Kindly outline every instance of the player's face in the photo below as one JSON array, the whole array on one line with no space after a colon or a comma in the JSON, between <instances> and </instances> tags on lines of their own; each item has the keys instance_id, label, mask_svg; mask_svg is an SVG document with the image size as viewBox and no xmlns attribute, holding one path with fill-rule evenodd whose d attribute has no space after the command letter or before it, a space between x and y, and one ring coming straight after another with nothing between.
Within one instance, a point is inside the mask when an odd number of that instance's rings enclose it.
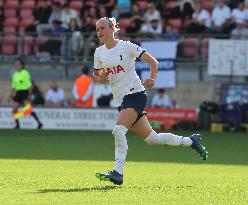
<instances>
[{"instance_id":1,"label":"player's face","mask_svg":"<svg viewBox=\"0 0 248 205\"><path fill-rule=\"evenodd\" d=\"M96 29L97 35L100 40L100 41L104 43L105 42L110 38L113 37L113 30L106 21L100 20L98 21L97 21L96 25Z\"/></svg>"}]
</instances>

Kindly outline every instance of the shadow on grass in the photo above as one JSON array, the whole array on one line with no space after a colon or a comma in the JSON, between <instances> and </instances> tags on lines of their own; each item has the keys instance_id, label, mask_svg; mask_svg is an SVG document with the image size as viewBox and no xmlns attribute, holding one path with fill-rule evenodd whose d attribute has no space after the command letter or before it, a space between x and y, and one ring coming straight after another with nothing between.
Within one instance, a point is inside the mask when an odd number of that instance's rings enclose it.
<instances>
[{"instance_id":1,"label":"shadow on grass","mask_svg":"<svg viewBox=\"0 0 248 205\"><path fill-rule=\"evenodd\" d=\"M0 130L0 159L16 159L49 160L81 160L104 161L114 161L114 139L110 131L67 131L25 130ZM129 148L128 151L127 161L140 162L164 162L198 164L219 164L242 165L248 165L248 137L247 133L221 133L201 132L203 140L203 145L206 146L209 156L208 161L202 161L197 153L189 147L184 147L180 146L176 147L170 146L150 146L134 134L128 133L127 139ZM192 132L176 132L176 134L183 136L188 136L192 134Z\"/></svg>"},{"instance_id":2,"label":"shadow on grass","mask_svg":"<svg viewBox=\"0 0 248 205\"><path fill-rule=\"evenodd\" d=\"M81 188L63 189L43 189L39 190L36 192L34 193L43 194L49 193L70 192L68 193L75 192L83 192L100 191L110 191L110 190L126 188L131 189L136 189L140 190L147 189L151 189L155 190L158 189L160 190L165 188L162 186L153 185L149 186L127 186L129 187L121 186L117 186L113 185L111 186L95 187ZM172 187L167 187L167 189L171 189L170 188L173 190L178 189L190 189L194 188L194 186L188 185L182 185L178 186Z\"/></svg>"},{"instance_id":3,"label":"shadow on grass","mask_svg":"<svg viewBox=\"0 0 248 205\"><path fill-rule=\"evenodd\" d=\"M81 188L65 189L45 189L39 190L35 193L50 193L67 192L82 192L99 191L107 191L115 189L119 189L123 187L117 186L112 185L114 186L109 186L97 187Z\"/></svg>"}]
</instances>

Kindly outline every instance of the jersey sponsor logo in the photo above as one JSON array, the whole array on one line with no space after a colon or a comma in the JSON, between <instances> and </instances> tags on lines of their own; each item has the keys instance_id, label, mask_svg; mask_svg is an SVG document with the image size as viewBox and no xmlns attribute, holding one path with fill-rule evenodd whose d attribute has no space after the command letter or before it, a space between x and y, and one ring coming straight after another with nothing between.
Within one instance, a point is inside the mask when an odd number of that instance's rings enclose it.
<instances>
[{"instance_id":1,"label":"jersey sponsor logo","mask_svg":"<svg viewBox=\"0 0 248 205\"><path fill-rule=\"evenodd\" d=\"M117 67L109 68L106 69L108 74L117 74L121 72L125 72L124 68L122 66L118 65Z\"/></svg>"}]
</instances>

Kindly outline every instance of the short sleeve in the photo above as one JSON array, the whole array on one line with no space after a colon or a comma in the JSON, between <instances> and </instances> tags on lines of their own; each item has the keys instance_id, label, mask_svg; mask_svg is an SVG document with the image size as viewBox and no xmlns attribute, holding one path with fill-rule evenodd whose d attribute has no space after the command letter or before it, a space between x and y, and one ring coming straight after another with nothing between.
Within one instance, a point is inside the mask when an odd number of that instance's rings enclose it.
<instances>
[{"instance_id":1,"label":"short sleeve","mask_svg":"<svg viewBox=\"0 0 248 205\"><path fill-rule=\"evenodd\" d=\"M96 48L94 55L94 69L98 70L102 69L102 64L100 60L99 53L98 55L98 51Z\"/></svg>"},{"instance_id":2,"label":"short sleeve","mask_svg":"<svg viewBox=\"0 0 248 205\"><path fill-rule=\"evenodd\" d=\"M132 57L139 59L144 52L146 52L146 50L137 45L132 43L129 41L127 41L127 48Z\"/></svg>"}]
</instances>

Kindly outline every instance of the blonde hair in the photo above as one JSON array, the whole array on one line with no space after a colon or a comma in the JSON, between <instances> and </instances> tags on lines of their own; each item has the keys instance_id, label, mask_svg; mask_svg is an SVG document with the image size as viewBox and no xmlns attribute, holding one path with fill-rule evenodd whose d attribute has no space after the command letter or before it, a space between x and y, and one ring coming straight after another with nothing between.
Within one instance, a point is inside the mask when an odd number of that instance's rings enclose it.
<instances>
[{"instance_id":1,"label":"blonde hair","mask_svg":"<svg viewBox=\"0 0 248 205\"><path fill-rule=\"evenodd\" d=\"M107 22L110 27L114 29L114 32L116 32L120 30L119 25L119 24L115 18L114 17L108 18L110 17L105 17L101 18L97 21L101 20Z\"/></svg>"}]
</instances>

